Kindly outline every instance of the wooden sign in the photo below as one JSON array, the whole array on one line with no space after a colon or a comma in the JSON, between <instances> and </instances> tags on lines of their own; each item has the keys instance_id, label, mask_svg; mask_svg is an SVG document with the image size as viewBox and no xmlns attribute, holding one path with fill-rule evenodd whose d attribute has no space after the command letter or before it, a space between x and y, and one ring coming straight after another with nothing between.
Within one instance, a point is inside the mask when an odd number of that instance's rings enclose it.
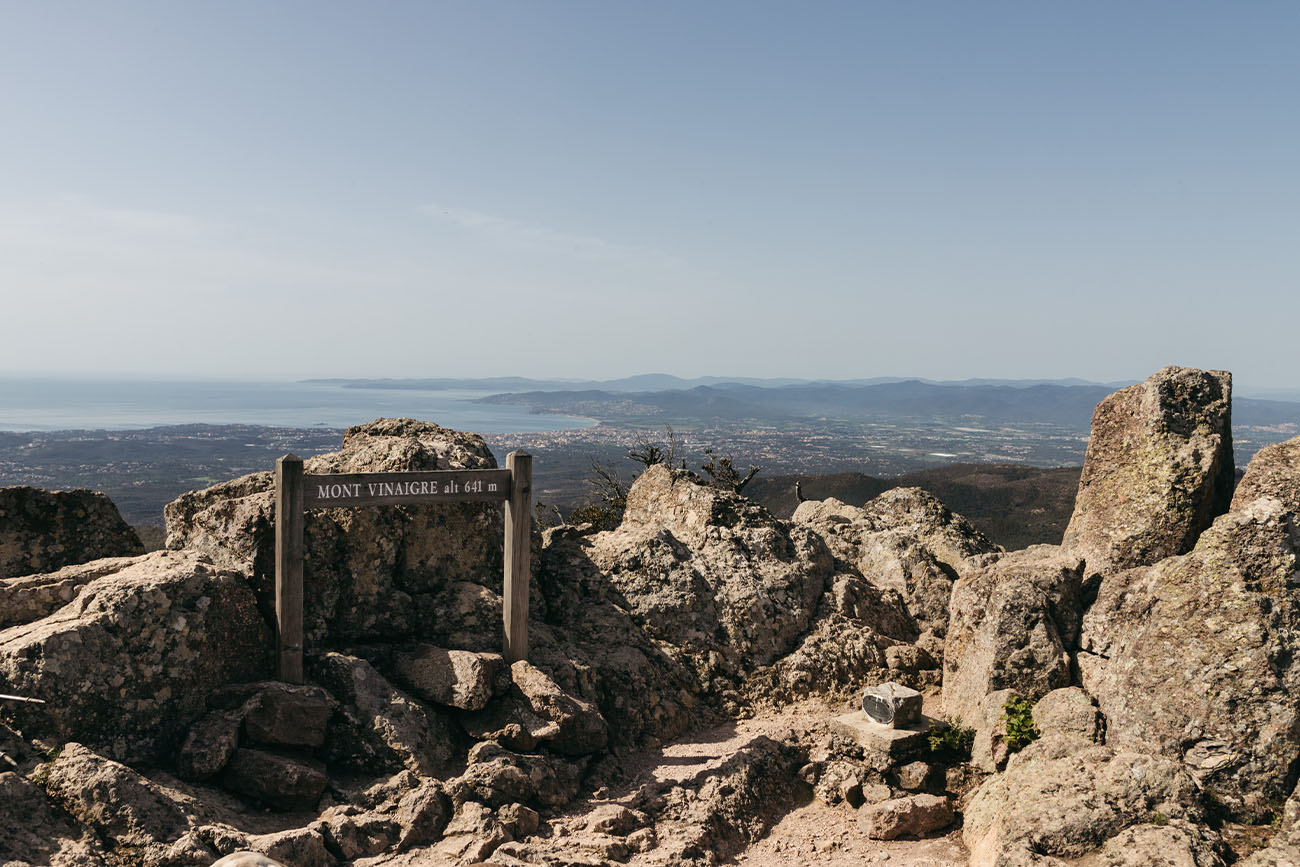
<instances>
[{"instance_id":1,"label":"wooden sign","mask_svg":"<svg viewBox=\"0 0 1300 867\"><path fill-rule=\"evenodd\" d=\"M528 650L527 626L531 521L531 456L521 450L508 454L506 469L428 471L343 474L304 474L302 460L291 454L278 459L276 468L276 607L279 679L291 683L303 683L303 604L304 514L306 509L429 504L433 503L501 501L506 503L504 537L504 654L508 662L526 659Z\"/></svg>"}]
</instances>

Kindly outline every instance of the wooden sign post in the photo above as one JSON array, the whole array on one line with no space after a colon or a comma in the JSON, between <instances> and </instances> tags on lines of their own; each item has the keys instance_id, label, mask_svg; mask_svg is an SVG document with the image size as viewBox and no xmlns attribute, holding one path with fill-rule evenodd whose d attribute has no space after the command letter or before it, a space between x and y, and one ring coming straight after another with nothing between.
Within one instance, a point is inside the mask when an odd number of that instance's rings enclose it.
<instances>
[{"instance_id":1,"label":"wooden sign post","mask_svg":"<svg viewBox=\"0 0 1300 867\"><path fill-rule=\"evenodd\" d=\"M506 469L305 475L302 460L289 453L276 463L276 572L275 583L279 680L290 683L303 683L303 606L304 512L309 509L461 502L501 501L505 503L503 620L505 637L503 649L508 663L527 658L531 519L531 456L519 450L508 454Z\"/></svg>"}]
</instances>

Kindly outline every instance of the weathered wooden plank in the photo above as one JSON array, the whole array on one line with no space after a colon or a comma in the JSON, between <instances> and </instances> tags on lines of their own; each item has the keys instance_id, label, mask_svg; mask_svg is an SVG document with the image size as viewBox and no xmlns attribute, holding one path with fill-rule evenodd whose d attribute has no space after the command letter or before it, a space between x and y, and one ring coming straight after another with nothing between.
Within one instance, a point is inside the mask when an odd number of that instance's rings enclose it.
<instances>
[{"instance_id":1,"label":"weathered wooden plank","mask_svg":"<svg viewBox=\"0 0 1300 867\"><path fill-rule=\"evenodd\" d=\"M508 469L339 474L313 474L304 476L304 508L342 508L390 505L412 505L444 502L503 501L510 499L511 475Z\"/></svg>"},{"instance_id":2,"label":"weathered wooden plank","mask_svg":"<svg viewBox=\"0 0 1300 867\"><path fill-rule=\"evenodd\" d=\"M526 659L528 655L528 622L532 507L531 488L532 476L531 455L521 451L513 451L507 457L507 468L512 477L511 495L506 507L505 515L504 586L503 615L505 636L504 653L508 663Z\"/></svg>"},{"instance_id":3,"label":"weathered wooden plank","mask_svg":"<svg viewBox=\"0 0 1300 867\"><path fill-rule=\"evenodd\" d=\"M278 660L278 672L281 682L303 684L303 560L304 554L303 461L290 453L276 462L276 573L275 582Z\"/></svg>"}]
</instances>

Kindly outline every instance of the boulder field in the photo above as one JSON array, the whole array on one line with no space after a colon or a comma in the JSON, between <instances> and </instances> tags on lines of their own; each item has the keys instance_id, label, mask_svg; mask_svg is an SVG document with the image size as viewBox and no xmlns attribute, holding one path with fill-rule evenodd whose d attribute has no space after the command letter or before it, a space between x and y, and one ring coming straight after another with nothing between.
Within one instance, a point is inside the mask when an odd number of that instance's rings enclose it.
<instances>
[{"instance_id":1,"label":"boulder field","mask_svg":"<svg viewBox=\"0 0 1300 867\"><path fill-rule=\"evenodd\" d=\"M632 485L620 527L561 526L534 533L528 660L508 664L501 652L501 507L478 503L310 511L305 528L305 685L274 681L274 476L262 472L184 495L166 508L168 550L142 555L115 527L103 498L59 502L25 490L0 501L0 693L38 701L0 700L0 865L294 866L714 864L738 857L809 798L854 818L865 837L887 842L947 833L975 865L1284 865L1300 858L1300 438L1260 450L1233 491L1230 374L1169 367L1098 405L1073 518L1061 544L1004 552L924 490L898 488L862 505L805 501L789 522L686 471L653 465ZM347 430L340 451L307 459L309 474L496 467L481 437L409 419L383 419ZM888 682L925 693L920 723L877 724L857 709L863 687ZM716 731L729 745L693 772L644 772L645 761L684 736ZM757 724L802 706L831 709L822 721L784 730ZM67 541L80 520L91 535Z\"/></svg>"}]
</instances>

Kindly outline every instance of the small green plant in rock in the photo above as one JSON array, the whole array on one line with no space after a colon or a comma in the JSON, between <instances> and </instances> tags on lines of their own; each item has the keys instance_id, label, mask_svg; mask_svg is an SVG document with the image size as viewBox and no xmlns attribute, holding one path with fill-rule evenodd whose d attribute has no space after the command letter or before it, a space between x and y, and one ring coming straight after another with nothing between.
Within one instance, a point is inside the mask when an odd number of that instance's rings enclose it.
<instances>
[{"instance_id":1,"label":"small green plant in rock","mask_svg":"<svg viewBox=\"0 0 1300 867\"><path fill-rule=\"evenodd\" d=\"M1004 706L1004 714L1002 719L1006 727L1006 743L1010 752L1015 753L1040 737L1040 733L1034 724L1032 714L1034 701L1013 696Z\"/></svg>"},{"instance_id":2,"label":"small green plant in rock","mask_svg":"<svg viewBox=\"0 0 1300 867\"><path fill-rule=\"evenodd\" d=\"M959 717L947 722L939 723L930 727L927 733L929 751L933 759L947 763L951 763L969 760L974 740L975 733L973 729L962 726Z\"/></svg>"}]
</instances>

